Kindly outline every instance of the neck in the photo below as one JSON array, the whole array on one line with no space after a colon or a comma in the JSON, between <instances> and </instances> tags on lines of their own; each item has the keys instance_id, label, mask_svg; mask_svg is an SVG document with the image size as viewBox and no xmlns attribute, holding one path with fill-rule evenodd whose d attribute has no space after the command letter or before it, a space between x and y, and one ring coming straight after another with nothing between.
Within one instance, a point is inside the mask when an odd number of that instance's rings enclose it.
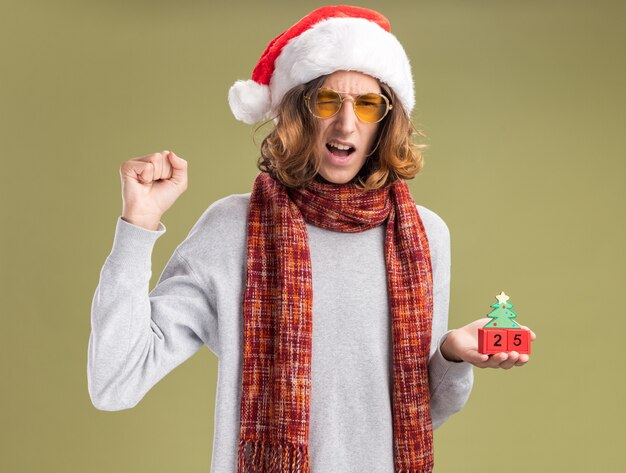
<instances>
[{"instance_id":1,"label":"neck","mask_svg":"<svg viewBox=\"0 0 626 473\"><path fill-rule=\"evenodd\" d=\"M331 182L325 179L322 175L318 173L318 174L315 175L314 180L324 184L329 184L333 185L346 186L357 183L357 176L351 180L346 183L340 184Z\"/></svg>"}]
</instances>

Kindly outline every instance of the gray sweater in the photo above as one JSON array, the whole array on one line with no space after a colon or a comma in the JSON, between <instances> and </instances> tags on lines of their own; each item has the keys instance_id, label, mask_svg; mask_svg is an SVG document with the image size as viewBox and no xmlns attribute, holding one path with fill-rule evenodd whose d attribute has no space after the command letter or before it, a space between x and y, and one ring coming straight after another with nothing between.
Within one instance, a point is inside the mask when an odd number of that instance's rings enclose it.
<instances>
[{"instance_id":1,"label":"gray sweater","mask_svg":"<svg viewBox=\"0 0 626 473\"><path fill-rule=\"evenodd\" d=\"M250 193L230 195L210 205L174 251L153 290L149 292L152 253L155 242L167 229L161 222L156 232L128 223L118 217L112 249L101 270L91 309L91 332L88 344L88 389L93 405L100 410L113 411L133 408L158 381L205 345L218 357L212 473L236 473L242 364L242 296L245 285L247 220ZM393 431L391 406L392 372L392 351L384 254L384 225L359 233L334 232L307 224L312 266L313 302L312 364L309 447L312 473L393 473ZM472 366L465 362L450 362L441 355L440 346L447 334L450 280L450 235L446 223L433 211L417 205L430 245L434 286L434 308L429 368L432 420L435 429L466 404L473 384Z\"/></svg>"}]
</instances>

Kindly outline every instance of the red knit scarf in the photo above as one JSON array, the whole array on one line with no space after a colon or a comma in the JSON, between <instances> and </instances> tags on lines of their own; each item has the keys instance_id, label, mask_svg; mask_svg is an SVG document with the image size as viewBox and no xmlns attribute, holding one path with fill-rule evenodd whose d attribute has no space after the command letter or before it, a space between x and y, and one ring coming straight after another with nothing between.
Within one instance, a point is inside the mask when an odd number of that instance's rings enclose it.
<instances>
[{"instance_id":1,"label":"red knit scarf","mask_svg":"<svg viewBox=\"0 0 626 473\"><path fill-rule=\"evenodd\" d=\"M312 274L306 223L338 232L363 232L386 222L385 251L393 346L393 395L392 399L394 464L396 473L431 472L433 467L432 430L428 373L433 301L431 260L425 229L405 180L398 180L382 189L362 191L352 184L336 184L314 181L304 189L290 189L263 172L256 177L249 206L247 246L247 276L243 304L243 365L238 458L238 473L309 473L309 411L311 387L312 303Z\"/></svg>"}]
</instances>

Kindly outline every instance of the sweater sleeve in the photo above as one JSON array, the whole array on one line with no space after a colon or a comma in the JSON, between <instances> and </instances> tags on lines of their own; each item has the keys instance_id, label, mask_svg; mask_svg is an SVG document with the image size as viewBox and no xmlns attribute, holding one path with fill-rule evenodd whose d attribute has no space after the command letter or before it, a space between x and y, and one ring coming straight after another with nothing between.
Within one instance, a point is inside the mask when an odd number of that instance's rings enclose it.
<instances>
[{"instance_id":1,"label":"sweater sleeve","mask_svg":"<svg viewBox=\"0 0 626 473\"><path fill-rule=\"evenodd\" d=\"M429 363L429 379L431 399L431 415L434 429L438 428L453 414L459 411L465 406L473 386L473 368L470 363L450 361L445 358L441 352L441 346L450 332L448 328L448 318L450 294L450 270L451 266L450 233L446 223L437 215L431 211L421 208L420 213L425 215L424 222L427 229L433 272L433 292L434 304L432 328L431 351Z\"/></svg>"},{"instance_id":2,"label":"sweater sleeve","mask_svg":"<svg viewBox=\"0 0 626 473\"><path fill-rule=\"evenodd\" d=\"M166 265L154 289L149 293L152 251L156 240L167 230L162 223L153 231L131 224L118 217L112 249L101 270L99 283L93 297L91 311L91 331L88 343L88 358L87 369L89 394L94 406L99 410L115 411L134 407L156 383L177 366L193 355L205 344L217 355L217 316L207 290L199 284L197 277L177 248Z\"/></svg>"}]
</instances>

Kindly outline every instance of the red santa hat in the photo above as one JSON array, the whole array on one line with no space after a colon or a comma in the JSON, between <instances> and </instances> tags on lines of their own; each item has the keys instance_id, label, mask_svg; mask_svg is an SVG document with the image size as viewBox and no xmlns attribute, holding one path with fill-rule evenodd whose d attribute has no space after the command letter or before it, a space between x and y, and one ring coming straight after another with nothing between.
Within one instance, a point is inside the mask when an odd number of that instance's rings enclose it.
<instances>
[{"instance_id":1,"label":"red santa hat","mask_svg":"<svg viewBox=\"0 0 626 473\"><path fill-rule=\"evenodd\" d=\"M389 20L378 12L369 9L344 5L322 7L311 12L270 42L255 67L250 80L238 80L229 90L228 101L235 118L249 124L272 118L285 93L292 88L320 76L340 70L358 71L372 76L391 87L409 116L414 106L413 80L409 60L402 46L390 30Z\"/></svg>"}]
</instances>

